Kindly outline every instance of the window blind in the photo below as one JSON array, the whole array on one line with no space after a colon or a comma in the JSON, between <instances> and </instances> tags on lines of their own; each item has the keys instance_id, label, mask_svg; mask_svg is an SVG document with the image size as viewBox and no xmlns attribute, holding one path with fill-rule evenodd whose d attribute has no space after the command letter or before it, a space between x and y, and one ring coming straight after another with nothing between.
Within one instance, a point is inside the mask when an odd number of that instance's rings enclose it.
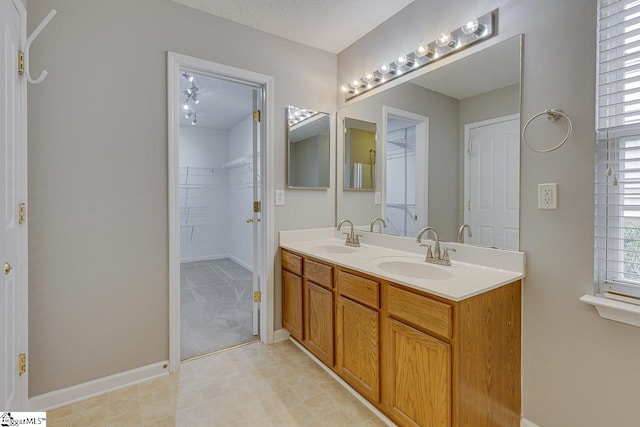
<instances>
[{"instance_id":1,"label":"window blind","mask_svg":"<svg viewBox=\"0 0 640 427\"><path fill-rule=\"evenodd\" d=\"M595 170L595 276L598 293L611 293L640 298L640 0L599 0L597 97L597 132Z\"/></svg>"}]
</instances>

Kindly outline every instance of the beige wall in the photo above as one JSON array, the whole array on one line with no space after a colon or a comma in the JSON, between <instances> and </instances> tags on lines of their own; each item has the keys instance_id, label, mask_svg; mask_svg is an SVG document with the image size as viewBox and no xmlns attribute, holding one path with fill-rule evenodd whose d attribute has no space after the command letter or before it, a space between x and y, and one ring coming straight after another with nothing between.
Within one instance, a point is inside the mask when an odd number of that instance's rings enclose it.
<instances>
[{"instance_id":1,"label":"beige wall","mask_svg":"<svg viewBox=\"0 0 640 427\"><path fill-rule=\"evenodd\" d=\"M36 395L168 359L168 274L166 50L177 52L273 76L275 80L275 139L271 148L275 154L275 188L285 189L285 125L284 110L287 105L304 105L319 111L335 112L336 56L247 28L165 0L29 0L28 9L30 32L53 7L59 12L31 49L31 70L35 76L44 68L50 73L43 84L29 86L29 298L30 396ZM334 191L310 192L287 192L287 205L275 208L276 230L334 225ZM277 288L276 326L280 325L280 292Z\"/></svg>"},{"instance_id":2,"label":"beige wall","mask_svg":"<svg viewBox=\"0 0 640 427\"><path fill-rule=\"evenodd\" d=\"M581 295L593 292L593 225L595 78L596 0L511 0L452 0L445 2L417 0L403 11L338 55L338 83L346 82L403 52L410 52L422 39L433 40L439 31L452 29L470 14L480 15L500 5L499 36L490 43L521 33L525 33L524 54L522 119L526 119L547 108L560 108L572 118L574 126L573 136L565 146L549 154L537 154L523 147L521 162L521 247L527 254L527 276L523 288L523 416L544 427L600 427L604 426L629 427L638 425L637 403L640 380L640 328L600 319L593 308L577 301ZM537 184L557 181L559 190L559 209L550 211L537 210ZM542 122L527 136L545 148L563 137L566 127Z\"/></svg>"}]
</instances>

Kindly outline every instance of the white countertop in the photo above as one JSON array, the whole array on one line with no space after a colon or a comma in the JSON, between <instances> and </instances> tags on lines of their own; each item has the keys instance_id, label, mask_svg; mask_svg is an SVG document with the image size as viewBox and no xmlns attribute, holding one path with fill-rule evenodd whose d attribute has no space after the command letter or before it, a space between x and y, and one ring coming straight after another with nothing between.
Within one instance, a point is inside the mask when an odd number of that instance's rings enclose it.
<instances>
[{"instance_id":1,"label":"white countertop","mask_svg":"<svg viewBox=\"0 0 640 427\"><path fill-rule=\"evenodd\" d=\"M507 284L524 277L524 253L475 247L456 243L442 242L440 246L454 248L458 251L451 254L451 266L428 264L432 278L418 278L403 274L402 268L398 273L386 271L377 266L382 262L401 261L413 264L424 264L425 250L417 245L414 239L392 236L381 236L367 233L361 240L361 247L353 248L344 245L344 239L337 238L334 229L312 229L314 230L280 231L280 247L287 249L333 264L382 278L386 280L431 293L453 301L460 301ZM394 248L366 243L367 240L378 242L385 240ZM465 262L469 260L485 260L489 261L482 264Z\"/></svg>"}]
</instances>

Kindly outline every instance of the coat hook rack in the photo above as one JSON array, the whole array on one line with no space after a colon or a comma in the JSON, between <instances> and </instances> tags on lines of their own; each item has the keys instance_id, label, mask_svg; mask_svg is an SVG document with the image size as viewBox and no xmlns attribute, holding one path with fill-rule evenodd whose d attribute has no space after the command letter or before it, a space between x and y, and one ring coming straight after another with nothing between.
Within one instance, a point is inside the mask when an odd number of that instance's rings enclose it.
<instances>
[{"instance_id":1,"label":"coat hook rack","mask_svg":"<svg viewBox=\"0 0 640 427\"><path fill-rule=\"evenodd\" d=\"M28 82L35 84L41 83L47 75L47 71L42 71L40 75L37 79L33 79L30 74L29 61L29 53L30 47L32 43L39 35L42 31L56 14L57 12L54 8L50 12L27 39L25 43L24 50L24 73L26 77Z\"/></svg>"}]
</instances>

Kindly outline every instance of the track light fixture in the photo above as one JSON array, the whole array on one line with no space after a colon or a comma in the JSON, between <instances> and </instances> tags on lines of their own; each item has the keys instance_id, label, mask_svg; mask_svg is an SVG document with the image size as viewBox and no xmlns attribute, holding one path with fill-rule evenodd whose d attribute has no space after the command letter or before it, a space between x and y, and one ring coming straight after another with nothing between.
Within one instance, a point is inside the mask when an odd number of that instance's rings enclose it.
<instances>
[{"instance_id":1,"label":"track light fixture","mask_svg":"<svg viewBox=\"0 0 640 427\"><path fill-rule=\"evenodd\" d=\"M184 91L185 100L182 105L183 110L185 110L185 118L191 119L191 124L194 125L197 123L197 112L194 108L190 103L190 101L195 105L199 104L200 100L198 95L199 89L194 80L194 76L189 73L185 71L181 75L192 85Z\"/></svg>"}]
</instances>

